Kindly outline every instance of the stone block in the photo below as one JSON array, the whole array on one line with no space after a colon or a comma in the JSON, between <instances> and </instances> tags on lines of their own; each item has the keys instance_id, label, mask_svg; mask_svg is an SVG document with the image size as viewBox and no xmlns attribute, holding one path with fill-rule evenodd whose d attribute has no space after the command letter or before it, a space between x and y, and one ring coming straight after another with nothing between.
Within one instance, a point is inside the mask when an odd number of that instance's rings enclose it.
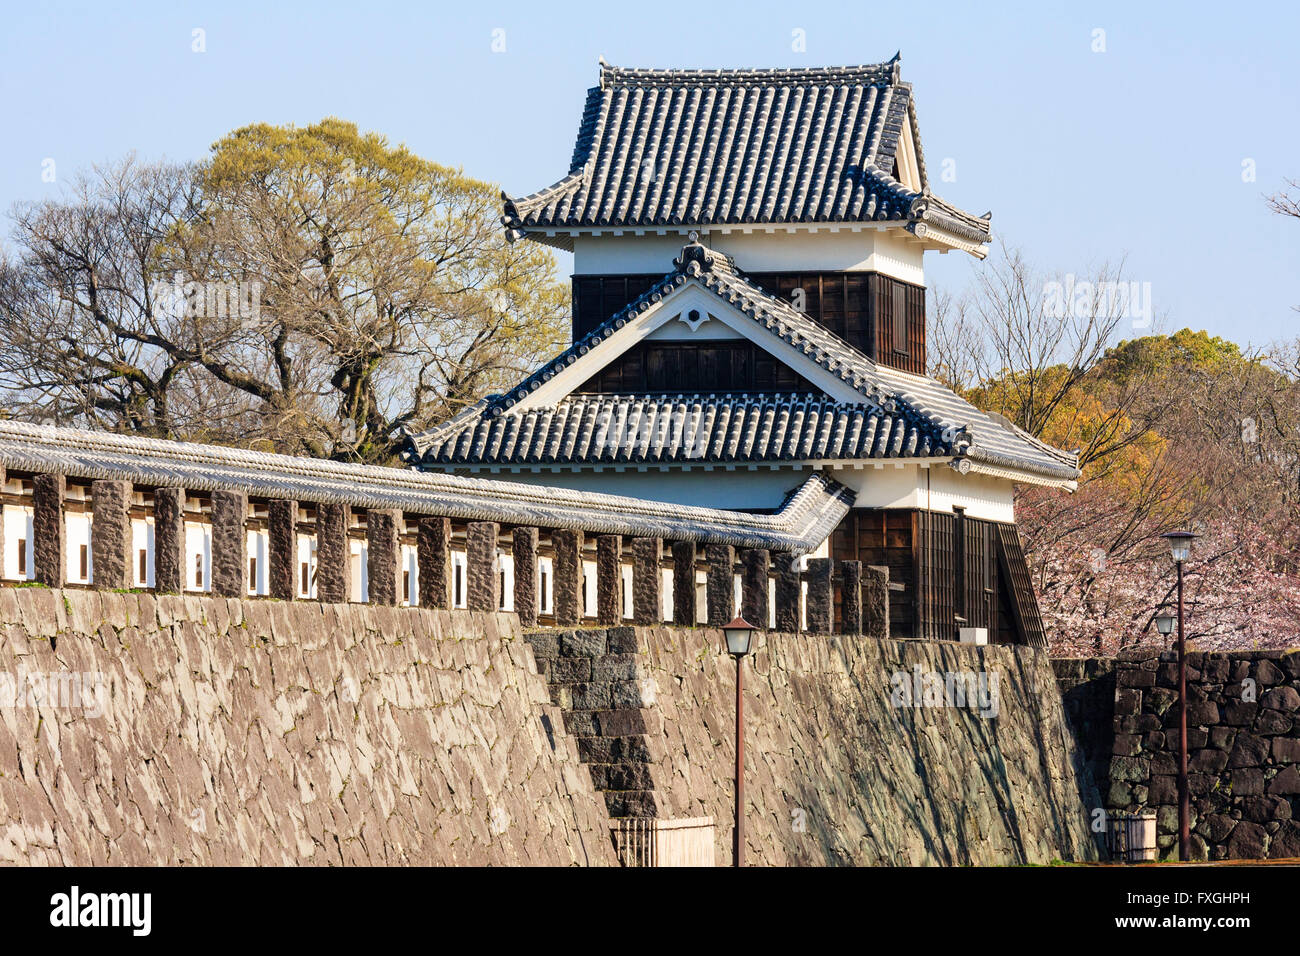
<instances>
[{"instance_id":1,"label":"stone block","mask_svg":"<svg viewBox=\"0 0 1300 956\"><path fill-rule=\"evenodd\" d=\"M1234 796L1261 795L1264 791L1264 778L1262 770L1256 769L1238 769L1230 772L1229 777L1229 782Z\"/></svg>"},{"instance_id":2,"label":"stone block","mask_svg":"<svg viewBox=\"0 0 1300 956\"><path fill-rule=\"evenodd\" d=\"M817 634L829 634L832 630L833 598L832 578L834 562L826 558L808 559L806 578L807 582L806 605L807 631Z\"/></svg>"},{"instance_id":3,"label":"stone block","mask_svg":"<svg viewBox=\"0 0 1300 956\"><path fill-rule=\"evenodd\" d=\"M1227 765L1228 755L1222 751L1214 749L1206 748L1197 751L1189 756L1189 771L1212 773L1216 774L1224 769Z\"/></svg>"},{"instance_id":4,"label":"stone block","mask_svg":"<svg viewBox=\"0 0 1300 956\"><path fill-rule=\"evenodd\" d=\"M269 552L268 561L268 591L271 597L281 600L294 600L298 593L297 567L298 561L297 534L299 503L291 499L273 499L267 502L268 515L267 524Z\"/></svg>"},{"instance_id":5,"label":"stone block","mask_svg":"<svg viewBox=\"0 0 1300 956\"><path fill-rule=\"evenodd\" d=\"M1288 686L1271 688L1261 696L1260 703L1263 708L1289 713L1293 713L1300 708L1300 693L1294 687Z\"/></svg>"},{"instance_id":6,"label":"stone block","mask_svg":"<svg viewBox=\"0 0 1300 956\"><path fill-rule=\"evenodd\" d=\"M558 635L550 632L532 632L524 636L533 649L534 657L540 660L559 657L560 652Z\"/></svg>"},{"instance_id":7,"label":"stone block","mask_svg":"<svg viewBox=\"0 0 1300 956\"><path fill-rule=\"evenodd\" d=\"M840 565L841 595L841 634L857 635L862 633L862 589L863 567L861 561L842 561Z\"/></svg>"},{"instance_id":8,"label":"stone block","mask_svg":"<svg viewBox=\"0 0 1300 956\"><path fill-rule=\"evenodd\" d=\"M134 578L131 554L133 540L130 515L133 486L131 482L119 480L95 480L91 487L93 515L91 530L91 548L92 578L96 587L107 589L127 589L133 586Z\"/></svg>"},{"instance_id":9,"label":"stone block","mask_svg":"<svg viewBox=\"0 0 1300 956\"><path fill-rule=\"evenodd\" d=\"M1255 735L1243 732L1238 735L1229 754L1228 766L1233 768L1250 767L1257 767L1263 765L1270 751L1270 746L1268 741Z\"/></svg>"},{"instance_id":10,"label":"stone block","mask_svg":"<svg viewBox=\"0 0 1300 956\"><path fill-rule=\"evenodd\" d=\"M1228 859L1265 859L1269 835L1262 825L1246 821L1238 823L1226 840Z\"/></svg>"},{"instance_id":11,"label":"stone block","mask_svg":"<svg viewBox=\"0 0 1300 956\"><path fill-rule=\"evenodd\" d=\"M638 679L638 656L633 653L610 653L600 658L590 659L590 679L598 681L630 681ZM585 660L579 658L573 660Z\"/></svg>"},{"instance_id":12,"label":"stone block","mask_svg":"<svg viewBox=\"0 0 1300 956\"><path fill-rule=\"evenodd\" d=\"M185 489L177 487L161 487L154 490L154 588L157 593L180 593L184 591L184 516L186 497Z\"/></svg>"},{"instance_id":13,"label":"stone block","mask_svg":"<svg viewBox=\"0 0 1300 956\"><path fill-rule=\"evenodd\" d=\"M583 569L582 565L583 531L556 528L551 534L553 552L554 590L554 615L557 625L571 625L579 623L582 618L582 599Z\"/></svg>"},{"instance_id":14,"label":"stone block","mask_svg":"<svg viewBox=\"0 0 1300 956\"><path fill-rule=\"evenodd\" d=\"M577 630L560 633L559 645L560 655L564 657L603 657L607 652L607 642L605 632L600 630Z\"/></svg>"},{"instance_id":15,"label":"stone block","mask_svg":"<svg viewBox=\"0 0 1300 956\"><path fill-rule=\"evenodd\" d=\"M770 623L768 594L770 563L770 552L765 549L745 549L740 552L741 570L741 603L740 614L746 621L760 629L767 629Z\"/></svg>"},{"instance_id":16,"label":"stone block","mask_svg":"<svg viewBox=\"0 0 1300 956\"><path fill-rule=\"evenodd\" d=\"M466 534L466 609L489 612L499 610L501 606L500 581L498 553L499 525L495 522L476 521L468 523Z\"/></svg>"},{"instance_id":17,"label":"stone block","mask_svg":"<svg viewBox=\"0 0 1300 956\"><path fill-rule=\"evenodd\" d=\"M538 616L538 594L537 561L538 531L537 527L515 527L512 531L512 548L514 579L514 608L522 626L527 627L536 624Z\"/></svg>"},{"instance_id":18,"label":"stone block","mask_svg":"<svg viewBox=\"0 0 1300 956\"><path fill-rule=\"evenodd\" d=\"M889 640L890 633L889 570L883 566L867 566L863 568L862 581L862 621L863 633L870 637L882 640Z\"/></svg>"},{"instance_id":19,"label":"stone block","mask_svg":"<svg viewBox=\"0 0 1300 956\"><path fill-rule=\"evenodd\" d=\"M1300 739L1281 737L1274 737L1271 744L1273 760L1278 764L1285 764L1300 763Z\"/></svg>"},{"instance_id":20,"label":"stone block","mask_svg":"<svg viewBox=\"0 0 1300 956\"><path fill-rule=\"evenodd\" d=\"M1242 819L1258 823L1267 823L1273 821L1281 821L1290 819L1292 815L1291 803L1286 798L1279 796L1269 796L1251 795L1242 797L1240 802Z\"/></svg>"},{"instance_id":21,"label":"stone block","mask_svg":"<svg viewBox=\"0 0 1300 956\"><path fill-rule=\"evenodd\" d=\"M773 585L774 592L775 620L774 626L777 631L785 633L798 633L801 629L801 611L802 597L800 579L800 558L789 552L777 552L772 555L774 576Z\"/></svg>"},{"instance_id":22,"label":"stone block","mask_svg":"<svg viewBox=\"0 0 1300 956\"><path fill-rule=\"evenodd\" d=\"M637 628L628 626L609 628L606 632L607 653L617 655L634 654L638 652Z\"/></svg>"},{"instance_id":23,"label":"stone block","mask_svg":"<svg viewBox=\"0 0 1300 956\"><path fill-rule=\"evenodd\" d=\"M597 716L598 724L601 736L612 737L618 737L646 733L646 725L643 711L639 709L619 709L600 712Z\"/></svg>"},{"instance_id":24,"label":"stone block","mask_svg":"<svg viewBox=\"0 0 1300 956\"><path fill-rule=\"evenodd\" d=\"M621 623L623 618L622 538L618 535L601 535L596 538L597 565L597 620L601 625L612 626Z\"/></svg>"},{"instance_id":25,"label":"stone block","mask_svg":"<svg viewBox=\"0 0 1300 956\"><path fill-rule=\"evenodd\" d=\"M1271 709L1260 709L1253 726L1254 731L1259 734L1270 735L1286 734L1290 733L1294 725L1293 719L1279 710Z\"/></svg>"},{"instance_id":26,"label":"stone block","mask_svg":"<svg viewBox=\"0 0 1300 956\"><path fill-rule=\"evenodd\" d=\"M345 504L325 502L318 504L316 521L317 559L316 581L317 599L324 603L346 603L349 599L349 580L350 549L348 533L351 521L351 508Z\"/></svg>"},{"instance_id":27,"label":"stone block","mask_svg":"<svg viewBox=\"0 0 1300 956\"><path fill-rule=\"evenodd\" d=\"M1267 785L1267 793L1274 795L1296 796L1300 794L1300 766L1293 765L1282 769Z\"/></svg>"},{"instance_id":28,"label":"stone block","mask_svg":"<svg viewBox=\"0 0 1300 956\"><path fill-rule=\"evenodd\" d=\"M248 511L248 495L243 490L219 489L211 492L211 589L214 594L227 597L246 597L248 590L247 517Z\"/></svg>"},{"instance_id":29,"label":"stone block","mask_svg":"<svg viewBox=\"0 0 1300 956\"><path fill-rule=\"evenodd\" d=\"M400 557L399 536L401 528L402 516L401 511L389 509L369 509L366 514L367 534L367 575L369 603L385 606L394 606L400 602Z\"/></svg>"},{"instance_id":30,"label":"stone block","mask_svg":"<svg viewBox=\"0 0 1300 956\"><path fill-rule=\"evenodd\" d=\"M32 547L34 580L50 587L62 587L66 580L66 529L64 517L64 501L66 494L66 481L63 475L39 474L33 477L33 540Z\"/></svg>"},{"instance_id":31,"label":"stone block","mask_svg":"<svg viewBox=\"0 0 1300 956\"><path fill-rule=\"evenodd\" d=\"M632 541L633 562L633 607L634 623L641 626L660 625L663 619L661 558L663 550L662 540L654 537L640 537Z\"/></svg>"},{"instance_id":32,"label":"stone block","mask_svg":"<svg viewBox=\"0 0 1300 956\"><path fill-rule=\"evenodd\" d=\"M671 547L673 563L673 620L676 625L684 627L692 627L696 625L696 546L694 542L674 542Z\"/></svg>"},{"instance_id":33,"label":"stone block","mask_svg":"<svg viewBox=\"0 0 1300 956\"><path fill-rule=\"evenodd\" d=\"M735 550L731 545L711 544L706 547L707 572L706 591L707 623L711 627L720 627L731 621L735 615L735 582L734 578Z\"/></svg>"}]
</instances>

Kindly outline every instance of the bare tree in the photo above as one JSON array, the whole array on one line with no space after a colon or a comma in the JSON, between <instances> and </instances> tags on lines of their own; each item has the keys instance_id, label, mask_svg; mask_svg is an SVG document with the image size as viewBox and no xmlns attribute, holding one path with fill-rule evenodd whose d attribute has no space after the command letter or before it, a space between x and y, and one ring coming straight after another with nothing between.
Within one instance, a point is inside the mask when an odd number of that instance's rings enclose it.
<instances>
[{"instance_id":1,"label":"bare tree","mask_svg":"<svg viewBox=\"0 0 1300 956\"><path fill-rule=\"evenodd\" d=\"M284 451L379 462L392 460L407 429L423 428L521 376L560 347L566 330L567 295L556 279L553 256L535 244L507 244L499 226L496 190L340 121L327 120L308 128L256 126L236 131L217 144L209 161L191 167L125 161L84 175L64 199L19 207L13 215L18 254L0 266L0 385L19 414L176 437L267 445Z\"/></svg>"},{"instance_id":2,"label":"bare tree","mask_svg":"<svg viewBox=\"0 0 1300 956\"><path fill-rule=\"evenodd\" d=\"M1070 449L1078 449L1082 465L1099 462L1146 437L1162 409L1139 401L1147 380L1135 373L1121 383L1107 382L1105 402L1087 401L1095 392L1096 370L1130 318L1138 328L1155 323L1144 287L1125 278L1123 267L1102 266L1083 277L1041 274L1031 267L1018 250L1003 247L1000 256L978 268L973 289L958 298L939 294L932 317L931 372L958 390L969 394L982 409L997 412L1031 434Z\"/></svg>"},{"instance_id":3,"label":"bare tree","mask_svg":"<svg viewBox=\"0 0 1300 956\"><path fill-rule=\"evenodd\" d=\"M64 201L18 206L13 215L21 257L0 264L0 371L10 407L18 414L55 421L126 429L156 436L182 432L198 417L212 412L190 362L153 341L179 337L180 327L157 312L151 297L150 271L162 244L195 203L193 169L183 165L143 164L132 158L78 177Z\"/></svg>"},{"instance_id":4,"label":"bare tree","mask_svg":"<svg viewBox=\"0 0 1300 956\"><path fill-rule=\"evenodd\" d=\"M1266 200L1271 210L1278 214L1300 219L1300 199L1293 195L1292 191L1300 191L1300 181L1292 179L1285 180L1286 188L1270 196Z\"/></svg>"}]
</instances>

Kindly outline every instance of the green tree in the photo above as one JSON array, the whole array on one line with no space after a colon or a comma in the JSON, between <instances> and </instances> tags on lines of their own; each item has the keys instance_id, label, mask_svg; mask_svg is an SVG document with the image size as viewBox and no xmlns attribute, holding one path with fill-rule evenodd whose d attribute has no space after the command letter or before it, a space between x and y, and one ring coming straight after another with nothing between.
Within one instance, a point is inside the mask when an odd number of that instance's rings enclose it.
<instances>
[{"instance_id":1,"label":"green tree","mask_svg":"<svg viewBox=\"0 0 1300 956\"><path fill-rule=\"evenodd\" d=\"M230 386L247 390L262 402L280 443L365 460L390 460L399 444L402 430L425 428L522 374L560 347L568 301L549 252L535 244L508 244L499 228L496 189L334 118L305 128L253 125L220 139L201 173L202 213L179 233L166 266L186 274L234 282L263 281L259 316L216 324L205 342L204 364ZM258 361L222 360L251 353Z\"/></svg>"}]
</instances>

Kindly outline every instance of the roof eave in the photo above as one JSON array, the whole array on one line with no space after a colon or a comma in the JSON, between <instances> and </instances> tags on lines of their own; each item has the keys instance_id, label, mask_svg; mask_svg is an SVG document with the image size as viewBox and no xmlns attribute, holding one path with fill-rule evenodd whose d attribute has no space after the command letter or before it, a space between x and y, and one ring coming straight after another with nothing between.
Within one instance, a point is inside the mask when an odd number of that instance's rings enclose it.
<instances>
[{"instance_id":1,"label":"roof eave","mask_svg":"<svg viewBox=\"0 0 1300 956\"><path fill-rule=\"evenodd\" d=\"M1063 464L1054 466L970 448L965 455L954 457L950 463L961 474L979 474L1000 478L1018 483L1032 484L1047 487L1062 488L1072 491L1077 490L1077 480L1082 474L1080 469Z\"/></svg>"}]
</instances>

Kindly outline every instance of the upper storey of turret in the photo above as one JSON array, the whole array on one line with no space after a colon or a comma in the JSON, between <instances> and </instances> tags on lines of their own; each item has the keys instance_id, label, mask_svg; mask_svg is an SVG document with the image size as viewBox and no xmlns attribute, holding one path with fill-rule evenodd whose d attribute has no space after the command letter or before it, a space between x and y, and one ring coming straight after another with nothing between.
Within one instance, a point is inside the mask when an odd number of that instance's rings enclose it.
<instances>
[{"instance_id":1,"label":"upper storey of turret","mask_svg":"<svg viewBox=\"0 0 1300 956\"><path fill-rule=\"evenodd\" d=\"M652 234L697 228L714 235L779 225L788 229L884 228L900 230L929 247L958 248L982 257L990 236L990 214L976 218L930 193L911 85L901 81L899 56L881 64L852 67L739 70L648 70L601 65L599 84L588 92L569 173L553 185L522 198L504 194L504 224L511 239L527 237L572 250L576 236L623 231Z\"/></svg>"}]
</instances>

